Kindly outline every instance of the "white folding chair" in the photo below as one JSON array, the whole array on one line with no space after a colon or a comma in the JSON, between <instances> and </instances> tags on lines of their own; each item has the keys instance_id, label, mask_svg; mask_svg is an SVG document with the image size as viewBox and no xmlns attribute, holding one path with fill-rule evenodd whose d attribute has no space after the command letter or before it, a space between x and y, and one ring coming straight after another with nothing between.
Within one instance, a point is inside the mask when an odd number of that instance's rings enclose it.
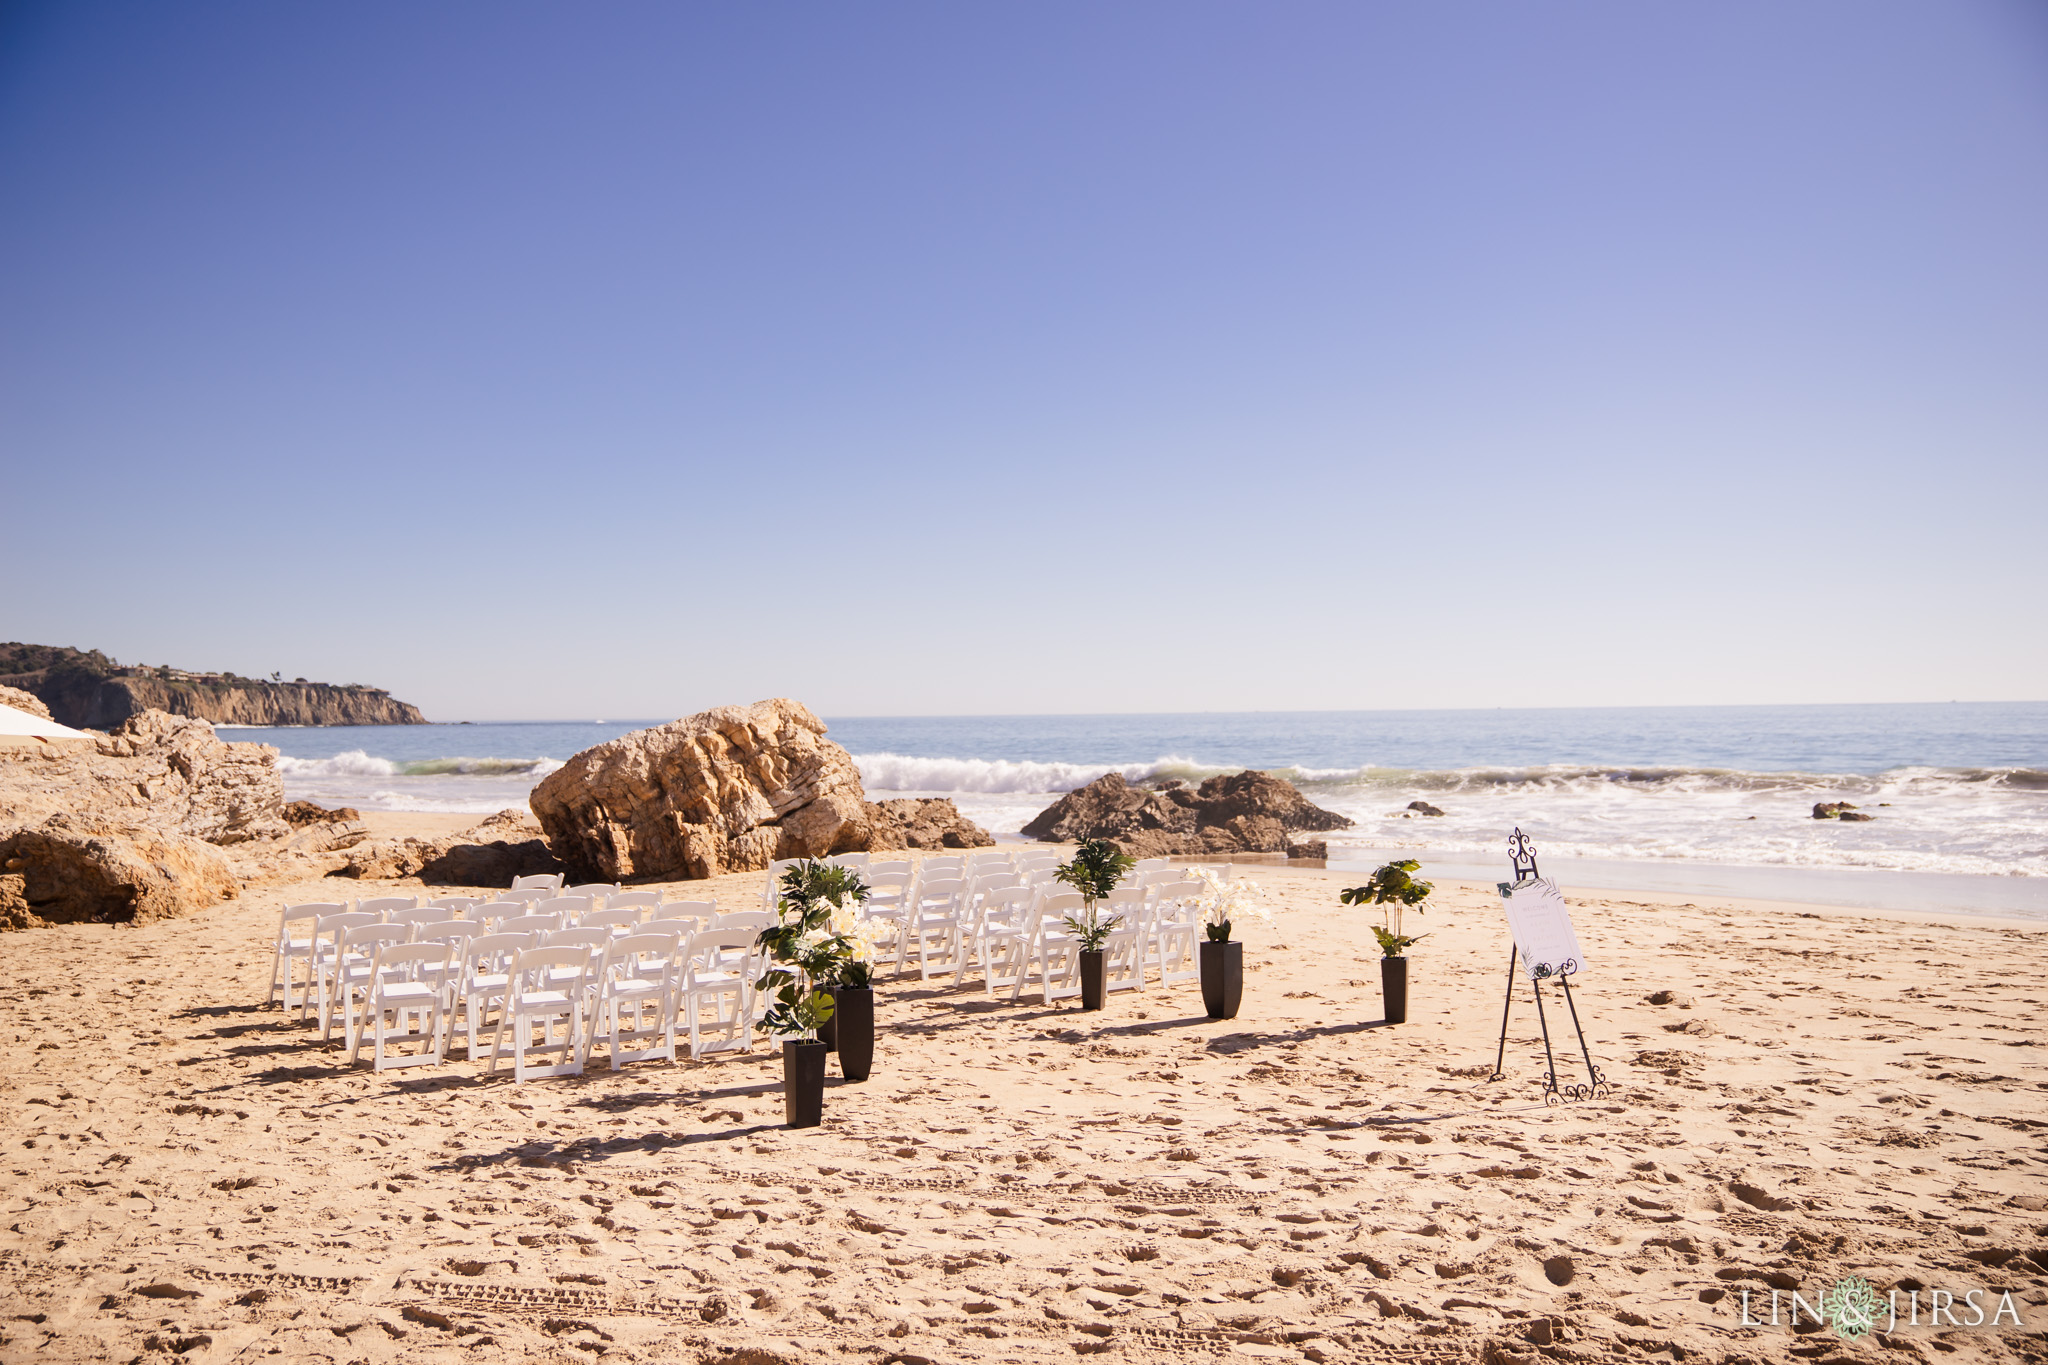
<instances>
[{"instance_id":1,"label":"white folding chair","mask_svg":"<svg viewBox=\"0 0 2048 1365\"><path fill-rule=\"evenodd\" d=\"M717 916L711 927L716 930L730 930L747 929L756 932L775 927L780 920L776 914L766 911L735 911Z\"/></svg>"},{"instance_id":2,"label":"white folding chair","mask_svg":"<svg viewBox=\"0 0 2048 1365\"><path fill-rule=\"evenodd\" d=\"M590 1022L583 1037L583 1053L586 1063L592 1046L601 1039L607 1044L611 1070L618 1071L625 1062L657 1059L674 1062L677 958L677 937L672 934L630 934L611 940L599 964Z\"/></svg>"},{"instance_id":3,"label":"white folding chair","mask_svg":"<svg viewBox=\"0 0 2048 1365\"><path fill-rule=\"evenodd\" d=\"M598 929L607 929L615 935L636 929L641 922L641 912L639 906L625 909L608 909L583 915L578 923L579 928Z\"/></svg>"},{"instance_id":4,"label":"white folding chair","mask_svg":"<svg viewBox=\"0 0 2048 1365\"><path fill-rule=\"evenodd\" d=\"M374 963L380 948L407 944L411 936L411 926L371 923L346 930L342 935L334 969L327 978L332 988L322 1003L322 1041L328 1041L337 1015L344 1028L344 1040L353 1037L357 1007L374 982Z\"/></svg>"},{"instance_id":5,"label":"white folding chair","mask_svg":"<svg viewBox=\"0 0 2048 1365\"><path fill-rule=\"evenodd\" d=\"M1098 904L1098 914L1105 920L1116 920L1116 926L1104 939L1106 992L1145 989L1144 964L1149 925L1145 891L1138 886L1119 886Z\"/></svg>"},{"instance_id":6,"label":"white folding chair","mask_svg":"<svg viewBox=\"0 0 2048 1365\"><path fill-rule=\"evenodd\" d=\"M878 861L869 861L866 870L871 875L863 880L871 880L874 875L901 872L907 874L913 872L913 864L907 859L887 859Z\"/></svg>"},{"instance_id":7,"label":"white folding chair","mask_svg":"<svg viewBox=\"0 0 2048 1365\"><path fill-rule=\"evenodd\" d=\"M447 942L385 945L373 957L359 1016L352 1021L349 1036L350 1065L358 1060L365 1032L373 1037L373 1071L442 1062L444 1055L444 985L456 946ZM411 1057L385 1055L387 1044L423 1044L423 1050Z\"/></svg>"},{"instance_id":8,"label":"white folding chair","mask_svg":"<svg viewBox=\"0 0 2048 1365\"><path fill-rule=\"evenodd\" d=\"M450 918L467 918L472 910L487 903L484 899L466 897L443 897L430 900L425 904L455 912Z\"/></svg>"},{"instance_id":9,"label":"white folding chair","mask_svg":"<svg viewBox=\"0 0 2048 1365\"><path fill-rule=\"evenodd\" d=\"M679 997L690 1040L691 1056L697 1061L724 1051L750 1051L753 980L758 959L756 931L749 929L715 929L698 934L691 940L683 963ZM724 1032L723 1040L705 1041L704 1033L715 1030Z\"/></svg>"},{"instance_id":10,"label":"white folding chair","mask_svg":"<svg viewBox=\"0 0 2048 1365\"><path fill-rule=\"evenodd\" d=\"M498 894L494 899L498 902L510 902L523 904L529 907L557 897L560 893L557 885L546 887L516 887Z\"/></svg>"},{"instance_id":11,"label":"white folding chair","mask_svg":"<svg viewBox=\"0 0 2048 1365\"><path fill-rule=\"evenodd\" d=\"M534 914L504 919L493 928L493 933L518 933L531 934L550 933L563 928L561 916L552 914Z\"/></svg>"},{"instance_id":12,"label":"white folding chair","mask_svg":"<svg viewBox=\"0 0 2048 1365\"><path fill-rule=\"evenodd\" d=\"M1036 896L1029 888L1014 886L984 892L965 921L955 980L957 985L966 969L979 968L984 976L985 994L992 995L999 975L1006 981L1017 970L1022 931Z\"/></svg>"},{"instance_id":13,"label":"white folding chair","mask_svg":"<svg viewBox=\"0 0 2048 1365\"><path fill-rule=\"evenodd\" d=\"M590 951L581 944L527 948L516 957L492 1042L486 1075L494 1074L499 1059L507 1054L502 1039L509 1024L512 1034L511 1054L515 1084L533 1077L581 1074L585 993L591 970ZM529 1057L559 1052L559 1062L529 1066Z\"/></svg>"},{"instance_id":14,"label":"white folding chair","mask_svg":"<svg viewBox=\"0 0 2048 1365\"><path fill-rule=\"evenodd\" d=\"M384 923L412 926L425 922L444 922L452 917L447 910L439 906L427 905L414 908L391 911L385 917Z\"/></svg>"},{"instance_id":15,"label":"white folding chair","mask_svg":"<svg viewBox=\"0 0 2048 1365\"><path fill-rule=\"evenodd\" d=\"M316 1006L324 1016L329 995L331 977L336 970L340 955L342 937L349 929L379 923L379 916L367 913L346 912L324 916L316 921L310 963L313 984L301 998L299 1018L303 1021Z\"/></svg>"},{"instance_id":16,"label":"white folding chair","mask_svg":"<svg viewBox=\"0 0 2048 1365\"><path fill-rule=\"evenodd\" d=\"M611 896L619 893L621 889L617 884L593 883L566 887L558 894L563 897L589 897L595 904L596 908L607 908Z\"/></svg>"},{"instance_id":17,"label":"white folding chair","mask_svg":"<svg viewBox=\"0 0 2048 1365\"><path fill-rule=\"evenodd\" d=\"M829 865L860 870L864 870L870 865L871 855L866 852L854 852L834 855L825 860Z\"/></svg>"},{"instance_id":18,"label":"white folding chair","mask_svg":"<svg viewBox=\"0 0 2048 1365\"><path fill-rule=\"evenodd\" d=\"M529 913L535 915L555 915L559 917L564 927L572 927L577 924L582 916L599 908L594 898L589 896L559 896L536 903Z\"/></svg>"},{"instance_id":19,"label":"white folding chair","mask_svg":"<svg viewBox=\"0 0 2048 1365\"><path fill-rule=\"evenodd\" d=\"M718 916L716 899L698 900L664 901L648 914L649 919L697 918L702 920L707 928Z\"/></svg>"},{"instance_id":20,"label":"white folding chair","mask_svg":"<svg viewBox=\"0 0 2048 1365\"><path fill-rule=\"evenodd\" d=\"M659 892L636 891L634 892L620 892L608 897L604 907L607 912L631 908L650 911L662 903Z\"/></svg>"},{"instance_id":21,"label":"white folding chair","mask_svg":"<svg viewBox=\"0 0 2048 1365\"><path fill-rule=\"evenodd\" d=\"M307 979L300 993L302 1003L314 988L312 964L315 934L320 918L347 913L346 904L331 902L313 902L285 906L281 909L274 949L270 987L265 1006L282 996L281 1009L291 1010L296 963L303 960L307 965Z\"/></svg>"},{"instance_id":22,"label":"white folding chair","mask_svg":"<svg viewBox=\"0 0 2048 1365\"><path fill-rule=\"evenodd\" d=\"M1165 869L1170 866L1171 859L1167 857L1152 857L1138 860L1130 871L1134 873L1142 873L1154 870Z\"/></svg>"},{"instance_id":23,"label":"white folding chair","mask_svg":"<svg viewBox=\"0 0 2048 1365\"><path fill-rule=\"evenodd\" d=\"M387 919L391 912L414 909L419 905L418 898L413 896L384 896L360 899L356 902L354 908L357 913L371 913Z\"/></svg>"},{"instance_id":24,"label":"white folding chair","mask_svg":"<svg viewBox=\"0 0 2048 1365\"><path fill-rule=\"evenodd\" d=\"M462 951L459 967L451 984L447 1047L452 1047L459 1019L467 1058L476 1060L484 1015L502 1004L508 990L512 968L520 952L534 945L537 935L529 933L496 933L470 937Z\"/></svg>"},{"instance_id":25,"label":"white folding chair","mask_svg":"<svg viewBox=\"0 0 2048 1365\"><path fill-rule=\"evenodd\" d=\"M1078 996L1081 992L1079 969L1080 940L1065 927L1063 921L1066 916L1079 917L1084 909L1083 897L1077 892L1047 893L1040 902L1031 942L1027 949L1027 959L1012 990L1012 1002L1018 999L1035 970L1043 1004L1049 1005L1056 1000Z\"/></svg>"},{"instance_id":26,"label":"white folding chair","mask_svg":"<svg viewBox=\"0 0 2048 1365\"><path fill-rule=\"evenodd\" d=\"M922 880L899 926L896 957L897 971L901 971L911 951L917 954L921 980L929 980L935 966L941 973L955 969L960 946L962 907L965 891L964 883L957 880Z\"/></svg>"},{"instance_id":27,"label":"white folding chair","mask_svg":"<svg viewBox=\"0 0 2048 1365\"><path fill-rule=\"evenodd\" d=\"M783 859L771 861L761 895L761 905L764 910L773 911L779 899L781 889L780 884L784 871L805 860L799 859Z\"/></svg>"},{"instance_id":28,"label":"white folding chair","mask_svg":"<svg viewBox=\"0 0 2048 1365\"><path fill-rule=\"evenodd\" d=\"M545 893L542 898L551 897L559 893L564 881L563 874L536 874L526 876L514 877L509 890L516 892L531 890Z\"/></svg>"}]
</instances>

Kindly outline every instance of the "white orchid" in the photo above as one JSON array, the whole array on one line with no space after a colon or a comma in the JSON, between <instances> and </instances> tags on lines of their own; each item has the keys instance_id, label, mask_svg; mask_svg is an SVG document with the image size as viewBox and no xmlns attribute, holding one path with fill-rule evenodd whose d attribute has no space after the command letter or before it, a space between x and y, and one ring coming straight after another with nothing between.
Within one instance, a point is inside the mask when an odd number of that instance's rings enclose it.
<instances>
[{"instance_id":1,"label":"white orchid","mask_svg":"<svg viewBox=\"0 0 2048 1365\"><path fill-rule=\"evenodd\" d=\"M1271 920L1274 913L1257 882L1240 878L1228 880L1211 868L1198 866L1185 869L1185 876L1202 884L1205 890L1194 898L1194 904L1201 909L1205 923L1215 931L1225 930L1231 923L1247 919ZM1220 935L1211 932L1212 939Z\"/></svg>"}]
</instances>

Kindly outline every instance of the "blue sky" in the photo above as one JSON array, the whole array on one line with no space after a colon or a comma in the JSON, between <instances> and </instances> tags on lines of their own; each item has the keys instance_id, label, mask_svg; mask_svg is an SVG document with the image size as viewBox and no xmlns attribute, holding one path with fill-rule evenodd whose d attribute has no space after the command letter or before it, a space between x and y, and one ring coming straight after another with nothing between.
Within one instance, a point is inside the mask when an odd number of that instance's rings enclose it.
<instances>
[{"instance_id":1,"label":"blue sky","mask_svg":"<svg viewBox=\"0 0 2048 1365\"><path fill-rule=\"evenodd\" d=\"M124 660L379 683L442 719L667 714L784 693L836 715L2042 698L2048 670L2042 518L2048 460L2048 10L2036 4L1174 4L18 5L0 11L1 638L101 647Z\"/></svg>"}]
</instances>

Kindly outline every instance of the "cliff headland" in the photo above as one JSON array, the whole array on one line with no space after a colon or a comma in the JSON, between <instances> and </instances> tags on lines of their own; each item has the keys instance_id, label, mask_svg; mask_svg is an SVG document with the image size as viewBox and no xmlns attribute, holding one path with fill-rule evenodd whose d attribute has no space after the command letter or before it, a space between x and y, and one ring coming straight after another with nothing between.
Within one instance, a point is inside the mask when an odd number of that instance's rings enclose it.
<instances>
[{"instance_id":1,"label":"cliff headland","mask_svg":"<svg viewBox=\"0 0 2048 1365\"><path fill-rule=\"evenodd\" d=\"M192 672L168 667L122 666L98 650L0 642L0 684L39 696L58 723L85 729L110 730L149 709L218 723L264 726L427 724L421 711L378 688L294 680L245 678L232 673Z\"/></svg>"}]
</instances>

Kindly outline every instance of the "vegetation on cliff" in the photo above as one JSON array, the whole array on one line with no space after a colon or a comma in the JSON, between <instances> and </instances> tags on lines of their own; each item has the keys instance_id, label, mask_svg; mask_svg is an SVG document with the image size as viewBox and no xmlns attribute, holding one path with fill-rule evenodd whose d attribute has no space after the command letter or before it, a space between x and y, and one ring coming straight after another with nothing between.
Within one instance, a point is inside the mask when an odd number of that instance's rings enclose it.
<instances>
[{"instance_id":1,"label":"vegetation on cliff","mask_svg":"<svg viewBox=\"0 0 2048 1365\"><path fill-rule=\"evenodd\" d=\"M358 684L337 685L298 679L287 682L274 672L269 679L248 678L231 672L203 673L162 666L122 665L100 651L12 642L0 644L0 684L20 688L42 699L57 722L79 728L110 729L149 708L217 723L256 725L366 725L427 723L416 707L393 699L387 691Z\"/></svg>"}]
</instances>

